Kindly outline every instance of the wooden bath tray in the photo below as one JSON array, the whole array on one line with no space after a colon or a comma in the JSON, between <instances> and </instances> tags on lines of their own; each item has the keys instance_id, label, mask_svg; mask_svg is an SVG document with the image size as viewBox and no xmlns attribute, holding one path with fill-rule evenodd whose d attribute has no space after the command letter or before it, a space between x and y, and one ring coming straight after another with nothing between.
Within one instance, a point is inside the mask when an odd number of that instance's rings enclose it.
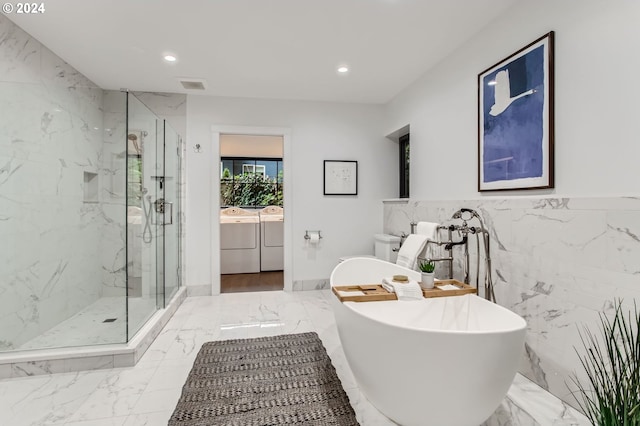
<instances>
[{"instance_id":1,"label":"wooden bath tray","mask_svg":"<svg viewBox=\"0 0 640 426\"><path fill-rule=\"evenodd\" d=\"M349 302L347 301L360 302L380 301L389 300L397 300L396 294L388 292L381 284L363 284L361 285L356 285L338 286L332 287L332 291L341 302ZM474 294L477 292L475 288L456 280L451 279L437 281L433 289L422 290L424 298L452 296L457 296L467 294ZM443 290L437 287L450 284L460 288L457 290ZM353 295L344 294L352 291Z\"/></svg>"},{"instance_id":2,"label":"wooden bath tray","mask_svg":"<svg viewBox=\"0 0 640 426\"><path fill-rule=\"evenodd\" d=\"M426 298L438 297L453 296L458 296L468 294L476 294L477 292L476 288L464 283L454 279L448 279L444 280L438 280L435 284L434 289L422 289L423 295ZM446 285L452 285L460 288L456 290L443 290L438 287Z\"/></svg>"},{"instance_id":3,"label":"wooden bath tray","mask_svg":"<svg viewBox=\"0 0 640 426\"><path fill-rule=\"evenodd\" d=\"M341 302L353 301L356 302L381 301L386 300L397 300L396 294L388 292L381 284L364 284L360 285L337 286L332 287L332 291ZM360 292L365 294L346 295L338 293L341 292Z\"/></svg>"}]
</instances>

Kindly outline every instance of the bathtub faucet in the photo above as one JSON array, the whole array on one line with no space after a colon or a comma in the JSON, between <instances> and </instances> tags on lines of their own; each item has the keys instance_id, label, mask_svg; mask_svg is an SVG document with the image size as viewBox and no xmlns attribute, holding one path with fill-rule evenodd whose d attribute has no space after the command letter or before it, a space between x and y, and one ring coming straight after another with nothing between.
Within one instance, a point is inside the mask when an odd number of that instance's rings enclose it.
<instances>
[{"instance_id":1,"label":"bathtub faucet","mask_svg":"<svg viewBox=\"0 0 640 426\"><path fill-rule=\"evenodd\" d=\"M465 246L466 270L465 282L468 282L468 278L470 263L468 248L466 239L469 233L476 235L477 254L476 271L476 288L479 284L480 266L480 243L484 249L485 258L484 267L484 282L485 298L494 302L496 301L494 291L492 279L492 269L490 251L490 235L486 227L482 218L477 211L467 208L461 208L452 215L451 219L455 219L463 221L461 225L449 225L449 236L451 236L452 231L456 230L462 233ZM476 219L480 227L469 226L467 222L473 219ZM455 244L451 239L445 248L450 250Z\"/></svg>"},{"instance_id":2,"label":"bathtub faucet","mask_svg":"<svg viewBox=\"0 0 640 426\"><path fill-rule=\"evenodd\" d=\"M453 246L466 244L468 239L467 235L464 235L462 239L459 241L451 241L446 244L444 248L446 250L451 250Z\"/></svg>"},{"instance_id":3,"label":"bathtub faucet","mask_svg":"<svg viewBox=\"0 0 640 426\"><path fill-rule=\"evenodd\" d=\"M422 260L428 262L450 262L454 260L453 257L432 258L419 257L418 256L418 260Z\"/></svg>"}]
</instances>

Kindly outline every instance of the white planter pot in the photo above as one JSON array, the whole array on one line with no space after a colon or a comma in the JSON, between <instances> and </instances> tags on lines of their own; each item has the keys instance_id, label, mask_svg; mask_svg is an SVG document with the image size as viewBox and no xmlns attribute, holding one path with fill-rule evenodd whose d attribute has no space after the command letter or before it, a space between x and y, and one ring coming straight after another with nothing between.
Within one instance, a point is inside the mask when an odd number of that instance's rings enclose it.
<instances>
[{"instance_id":1,"label":"white planter pot","mask_svg":"<svg viewBox=\"0 0 640 426\"><path fill-rule=\"evenodd\" d=\"M422 272L421 275L421 282L420 284L422 288L426 289L430 289L434 288L434 273L428 273Z\"/></svg>"}]
</instances>

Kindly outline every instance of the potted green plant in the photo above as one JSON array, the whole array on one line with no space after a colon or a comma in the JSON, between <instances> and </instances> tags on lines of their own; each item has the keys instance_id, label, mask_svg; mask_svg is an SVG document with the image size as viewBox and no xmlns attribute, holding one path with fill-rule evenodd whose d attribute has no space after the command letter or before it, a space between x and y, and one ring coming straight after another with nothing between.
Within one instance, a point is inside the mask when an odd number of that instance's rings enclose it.
<instances>
[{"instance_id":1,"label":"potted green plant","mask_svg":"<svg viewBox=\"0 0 640 426\"><path fill-rule=\"evenodd\" d=\"M599 336L594 335L589 329L585 328L579 333L585 350L582 352L575 348L587 377L586 383L582 381L574 373L573 382L577 387L580 398L576 398L580 407L593 425L602 426L640 426L640 314L634 300L634 312L623 312L621 300L617 300L612 318L600 313L600 331Z\"/></svg>"},{"instance_id":2,"label":"potted green plant","mask_svg":"<svg viewBox=\"0 0 640 426\"><path fill-rule=\"evenodd\" d=\"M427 289L432 289L434 286L434 278L435 262L429 260L419 261L419 268L421 272L421 287Z\"/></svg>"}]
</instances>

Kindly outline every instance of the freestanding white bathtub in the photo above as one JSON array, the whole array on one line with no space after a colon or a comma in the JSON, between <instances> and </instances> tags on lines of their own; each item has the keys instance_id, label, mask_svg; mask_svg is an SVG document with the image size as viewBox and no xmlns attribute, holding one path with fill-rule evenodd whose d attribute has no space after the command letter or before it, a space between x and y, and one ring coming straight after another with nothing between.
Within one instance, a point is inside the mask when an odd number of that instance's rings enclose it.
<instances>
[{"instance_id":1,"label":"freestanding white bathtub","mask_svg":"<svg viewBox=\"0 0 640 426\"><path fill-rule=\"evenodd\" d=\"M405 426L477 426L491 416L506 394L514 378L523 352L526 323L521 317L507 309L474 295L422 299L418 301L341 302L335 297L331 298L341 342L348 362L362 392L377 409L394 421ZM369 258L353 258L340 263L331 274L331 286L380 283L383 277L402 274L419 281L420 273L381 260Z\"/></svg>"}]
</instances>

